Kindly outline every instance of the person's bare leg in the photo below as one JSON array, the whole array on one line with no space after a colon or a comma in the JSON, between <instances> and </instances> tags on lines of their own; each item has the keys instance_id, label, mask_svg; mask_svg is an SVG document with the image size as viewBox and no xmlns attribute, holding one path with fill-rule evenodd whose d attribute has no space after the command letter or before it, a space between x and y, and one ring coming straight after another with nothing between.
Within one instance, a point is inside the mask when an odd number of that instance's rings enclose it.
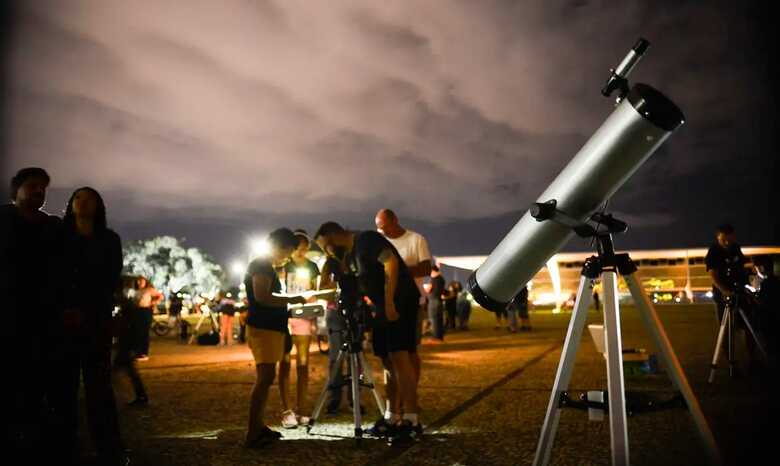
<instances>
[{"instance_id":1,"label":"person's bare leg","mask_svg":"<svg viewBox=\"0 0 780 466\"><path fill-rule=\"evenodd\" d=\"M233 316L228 315L225 323L224 328L226 332L226 345L229 345L228 346L233 344Z\"/></svg>"},{"instance_id":2,"label":"person's bare leg","mask_svg":"<svg viewBox=\"0 0 780 466\"><path fill-rule=\"evenodd\" d=\"M415 337L416 337L416 342L418 349L421 342L423 333L422 330L422 320L426 313L424 306L419 306L417 312L417 325L415 329L418 333ZM421 360L419 354L415 351L412 355L413 358L412 361L415 371L415 386L417 387L419 384L420 375L421 371Z\"/></svg>"},{"instance_id":3,"label":"person's bare leg","mask_svg":"<svg viewBox=\"0 0 780 466\"><path fill-rule=\"evenodd\" d=\"M261 429L265 426L264 419L264 414L270 388L273 383L275 374L275 364L258 364L256 367L256 381L252 389L250 397L250 404L248 426L248 430L246 436L246 442L248 443L254 440L260 435Z\"/></svg>"},{"instance_id":4,"label":"person's bare leg","mask_svg":"<svg viewBox=\"0 0 780 466\"><path fill-rule=\"evenodd\" d=\"M395 415L400 415L401 403L400 397L398 393L397 377L394 373L393 365L389 357L384 357L382 360L385 370L385 374L386 382L385 386L386 402L386 410Z\"/></svg>"},{"instance_id":5,"label":"person's bare leg","mask_svg":"<svg viewBox=\"0 0 780 466\"><path fill-rule=\"evenodd\" d=\"M288 397L290 380L291 363L289 360L290 355L287 353L279 363L279 378L278 382L281 402L282 411L285 411L289 410L289 395Z\"/></svg>"},{"instance_id":6,"label":"person's bare leg","mask_svg":"<svg viewBox=\"0 0 780 466\"><path fill-rule=\"evenodd\" d=\"M296 400L297 404L296 413L300 414L305 412L308 390L308 382L309 378L308 363L309 349L311 341L311 336L296 336L297 341L296 344L297 351L296 364L296 372L297 376L296 385Z\"/></svg>"},{"instance_id":7,"label":"person's bare leg","mask_svg":"<svg viewBox=\"0 0 780 466\"><path fill-rule=\"evenodd\" d=\"M414 368L410 351L397 351L389 354L397 377L397 391L405 414L418 414L418 405L417 390L415 382Z\"/></svg>"},{"instance_id":8,"label":"person's bare leg","mask_svg":"<svg viewBox=\"0 0 780 466\"><path fill-rule=\"evenodd\" d=\"M304 413L306 408L309 374L307 365L296 365L297 379L296 383L297 397L297 404L296 413Z\"/></svg>"},{"instance_id":9,"label":"person's bare leg","mask_svg":"<svg viewBox=\"0 0 780 466\"><path fill-rule=\"evenodd\" d=\"M419 386L419 382L421 371L421 360L418 352L416 351L410 353L411 361L413 366L415 378L415 387Z\"/></svg>"}]
</instances>

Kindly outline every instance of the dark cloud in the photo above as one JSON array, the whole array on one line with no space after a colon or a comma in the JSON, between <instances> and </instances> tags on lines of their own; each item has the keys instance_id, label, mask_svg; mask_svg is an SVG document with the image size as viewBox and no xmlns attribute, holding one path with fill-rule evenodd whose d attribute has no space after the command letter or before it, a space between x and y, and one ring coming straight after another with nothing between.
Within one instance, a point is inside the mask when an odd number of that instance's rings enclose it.
<instances>
[{"instance_id":1,"label":"dark cloud","mask_svg":"<svg viewBox=\"0 0 780 466\"><path fill-rule=\"evenodd\" d=\"M727 216L754 233L751 242L771 241L771 222L766 222L773 157L766 155L776 149L775 104L762 92L770 86L759 74L767 61L751 6L735 2L453 1L443 5L438 2L178 1L92 2L71 0L54 4L38 1L17 3L5 101L7 170L35 164L51 169L55 188L63 191L87 183L105 192L115 221L129 237L181 232L227 256L226 230L251 231L279 222L311 226L328 216L370 227L376 208L391 206L438 241L442 254L487 252L609 114L610 104L598 92L608 73L640 34L652 41L651 50L632 78L652 83L672 97L686 113L687 123L614 197L613 206L632 220L634 243L658 248L709 241L709 226Z\"/></svg>"}]
</instances>

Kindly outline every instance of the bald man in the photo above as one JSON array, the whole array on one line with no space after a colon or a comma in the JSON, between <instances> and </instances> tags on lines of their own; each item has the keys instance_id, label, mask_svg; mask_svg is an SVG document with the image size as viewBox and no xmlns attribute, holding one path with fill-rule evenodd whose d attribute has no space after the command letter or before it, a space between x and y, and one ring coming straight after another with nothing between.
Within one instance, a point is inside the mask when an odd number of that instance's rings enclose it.
<instances>
[{"instance_id":1,"label":"bald man","mask_svg":"<svg viewBox=\"0 0 780 466\"><path fill-rule=\"evenodd\" d=\"M420 306L418 311L417 344L419 345L422 333L421 326L422 320L427 313L426 308L426 293L423 288L423 280L431 274L432 258L427 240L421 234L402 227L396 214L390 209L385 208L380 210L375 217L375 223L378 231L396 248L412 276L420 292ZM412 357L417 382L419 382L420 372L420 356L415 352Z\"/></svg>"}]
</instances>

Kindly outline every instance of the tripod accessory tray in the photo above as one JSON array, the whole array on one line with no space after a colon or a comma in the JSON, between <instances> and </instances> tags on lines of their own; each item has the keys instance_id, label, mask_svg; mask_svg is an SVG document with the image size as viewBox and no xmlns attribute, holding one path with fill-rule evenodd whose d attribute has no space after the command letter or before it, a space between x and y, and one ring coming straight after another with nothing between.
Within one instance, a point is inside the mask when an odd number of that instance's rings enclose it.
<instances>
[{"instance_id":1,"label":"tripod accessory tray","mask_svg":"<svg viewBox=\"0 0 780 466\"><path fill-rule=\"evenodd\" d=\"M324 315L324 308L321 304L309 303L310 304L297 305L293 305L289 306L288 310L290 318L298 318L312 320Z\"/></svg>"}]
</instances>

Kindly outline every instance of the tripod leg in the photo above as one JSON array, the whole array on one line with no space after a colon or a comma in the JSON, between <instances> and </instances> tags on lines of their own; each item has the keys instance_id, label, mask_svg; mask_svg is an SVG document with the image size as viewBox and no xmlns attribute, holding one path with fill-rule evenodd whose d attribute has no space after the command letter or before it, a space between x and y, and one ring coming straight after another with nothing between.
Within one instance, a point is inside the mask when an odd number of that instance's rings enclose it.
<instances>
[{"instance_id":1,"label":"tripod leg","mask_svg":"<svg viewBox=\"0 0 780 466\"><path fill-rule=\"evenodd\" d=\"M629 447L627 433L624 378L622 360L622 347L617 282L617 273L613 271L604 271L602 275L602 285L604 292L604 315L605 345L607 356L608 408L610 423L612 462L612 466L629 465Z\"/></svg>"},{"instance_id":2,"label":"tripod leg","mask_svg":"<svg viewBox=\"0 0 780 466\"><path fill-rule=\"evenodd\" d=\"M384 410L385 404L381 396L378 392L375 385L373 375L372 369L368 363L363 352L359 353L360 360L363 370L364 381L371 386L371 391L378 408L380 415L384 415Z\"/></svg>"},{"instance_id":3,"label":"tripod leg","mask_svg":"<svg viewBox=\"0 0 780 466\"><path fill-rule=\"evenodd\" d=\"M729 311L728 307L726 307L722 318L711 365L710 374L708 380L709 383L713 383L718 362L722 349L722 347L728 324ZM637 298L634 298L636 303Z\"/></svg>"},{"instance_id":4,"label":"tripod leg","mask_svg":"<svg viewBox=\"0 0 780 466\"><path fill-rule=\"evenodd\" d=\"M756 345L759 349L766 362L769 360L768 355L758 336L750 322L747 317L742 307L738 307L738 310L742 318Z\"/></svg>"},{"instance_id":5,"label":"tripod leg","mask_svg":"<svg viewBox=\"0 0 780 466\"><path fill-rule=\"evenodd\" d=\"M681 393L692 416L703 443L707 450L710 462L717 465L722 464L720 453L711 430L704 416L700 406L691 388L654 308L647 295L634 275L624 275L637 309L661 354L667 371L675 386ZM722 342L727 314L725 313L721 325L713 365L716 363Z\"/></svg>"},{"instance_id":6,"label":"tripod leg","mask_svg":"<svg viewBox=\"0 0 780 466\"><path fill-rule=\"evenodd\" d=\"M733 324L734 318L731 306L727 304L727 308L729 316L727 320L727 344L729 371L729 376L732 377L734 376L734 371L736 360L733 336L734 325Z\"/></svg>"},{"instance_id":7,"label":"tripod leg","mask_svg":"<svg viewBox=\"0 0 780 466\"><path fill-rule=\"evenodd\" d=\"M318 398L311 416L308 428L310 430L320 415L329 391L331 381L335 379L336 372L341 369L341 365L347 354L343 349L339 351L336 362L332 368L328 379L322 389Z\"/></svg>"},{"instance_id":8,"label":"tripod leg","mask_svg":"<svg viewBox=\"0 0 780 466\"><path fill-rule=\"evenodd\" d=\"M592 282L588 277L581 276L574 310L571 317L557 372L534 459L534 466L540 466L548 464L560 416L560 403L563 393L567 391L573 369L574 363L588 314L588 310L592 296Z\"/></svg>"},{"instance_id":9,"label":"tripod leg","mask_svg":"<svg viewBox=\"0 0 780 466\"><path fill-rule=\"evenodd\" d=\"M359 370L358 357L357 353L350 353L350 361L351 381L353 408L353 412L355 427L355 437L359 440L362 436L362 422L360 408L360 374Z\"/></svg>"},{"instance_id":10,"label":"tripod leg","mask_svg":"<svg viewBox=\"0 0 780 466\"><path fill-rule=\"evenodd\" d=\"M199 333L199 330L206 316L202 314L198 321L198 322L189 339L188 344L192 344L195 339Z\"/></svg>"}]
</instances>

